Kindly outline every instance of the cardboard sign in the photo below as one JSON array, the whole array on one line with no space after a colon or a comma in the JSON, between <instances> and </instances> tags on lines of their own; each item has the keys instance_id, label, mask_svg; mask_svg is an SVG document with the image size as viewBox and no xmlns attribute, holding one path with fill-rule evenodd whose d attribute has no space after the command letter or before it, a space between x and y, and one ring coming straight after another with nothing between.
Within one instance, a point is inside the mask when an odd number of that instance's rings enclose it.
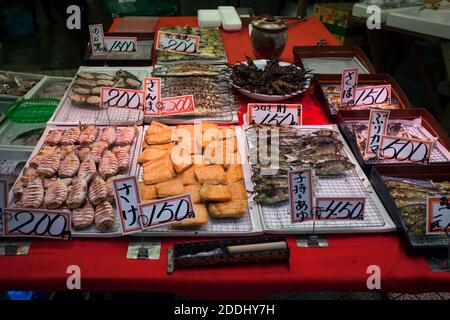
<instances>
[{"instance_id":1,"label":"cardboard sign","mask_svg":"<svg viewBox=\"0 0 450 320\"><path fill-rule=\"evenodd\" d=\"M102 87L101 90L100 102L100 106L104 108L125 108L133 110L143 110L144 102L144 91L139 90L135 90L116 88L112 88Z\"/></svg>"},{"instance_id":2,"label":"cardboard sign","mask_svg":"<svg viewBox=\"0 0 450 320\"><path fill-rule=\"evenodd\" d=\"M449 194L444 196L427 196L427 209L426 230L426 234L445 234L447 230L450 232L450 203Z\"/></svg>"},{"instance_id":3,"label":"cardboard sign","mask_svg":"<svg viewBox=\"0 0 450 320\"><path fill-rule=\"evenodd\" d=\"M7 181L3 180L0 180L0 229L4 230L3 229L3 217L5 210L7 206L7 199L8 189L8 185Z\"/></svg>"},{"instance_id":4,"label":"cardboard sign","mask_svg":"<svg viewBox=\"0 0 450 320\"><path fill-rule=\"evenodd\" d=\"M365 198L342 197L322 197L320 198L316 198L317 218L319 220L364 220Z\"/></svg>"},{"instance_id":5,"label":"cardboard sign","mask_svg":"<svg viewBox=\"0 0 450 320\"><path fill-rule=\"evenodd\" d=\"M70 240L71 238L71 213L67 211L58 211L35 209L8 208L5 210L4 221L4 236L51 238Z\"/></svg>"},{"instance_id":6,"label":"cardboard sign","mask_svg":"<svg viewBox=\"0 0 450 320\"><path fill-rule=\"evenodd\" d=\"M144 116L158 116L160 113L159 108L159 104L161 101L161 79L152 77L153 78L144 78L143 83L144 84L145 100Z\"/></svg>"},{"instance_id":7,"label":"cardboard sign","mask_svg":"<svg viewBox=\"0 0 450 320\"><path fill-rule=\"evenodd\" d=\"M428 163L430 157L433 144L431 141L426 140L412 139L382 135L378 156L385 159L391 160L404 161L414 163Z\"/></svg>"},{"instance_id":8,"label":"cardboard sign","mask_svg":"<svg viewBox=\"0 0 450 320\"><path fill-rule=\"evenodd\" d=\"M277 125L275 126L302 125L302 104L265 104L249 103L247 106L248 123L251 125L260 124Z\"/></svg>"},{"instance_id":9,"label":"cardboard sign","mask_svg":"<svg viewBox=\"0 0 450 320\"><path fill-rule=\"evenodd\" d=\"M381 137L386 134L387 130L388 120L390 112L389 110L381 110L371 109L370 112L369 122L369 126L366 144L365 152L365 156L377 155L378 151L381 141Z\"/></svg>"},{"instance_id":10,"label":"cardboard sign","mask_svg":"<svg viewBox=\"0 0 450 320\"><path fill-rule=\"evenodd\" d=\"M137 52L137 48L138 44L137 39L136 37L117 37L107 36L105 37L104 38L104 47L106 52L109 53L121 53L119 54L128 53L132 53Z\"/></svg>"},{"instance_id":11,"label":"cardboard sign","mask_svg":"<svg viewBox=\"0 0 450 320\"><path fill-rule=\"evenodd\" d=\"M95 24L93 25L89 25L90 41L93 55L102 55L104 52L104 35L103 28L102 24Z\"/></svg>"},{"instance_id":12,"label":"cardboard sign","mask_svg":"<svg viewBox=\"0 0 450 320\"><path fill-rule=\"evenodd\" d=\"M128 177L113 179L113 183L115 195L115 199L120 215L121 222L122 234L126 234L133 233L137 231L142 229L141 221L139 218L139 211L138 207L141 201L140 200L139 190L137 182L135 176L130 176L132 177Z\"/></svg>"},{"instance_id":13,"label":"cardboard sign","mask_svg":"<svg viewBox=\"0 0 450 320\"><path fill-rule=\"evenodd\" d=\"M194 35L180 34L161 31L158 31L156 43L156 50L160 50L185 54L198 54L199 36Z\"/></svg>"},{"instance_id":14,"label":"cardboard sign","mask_svg":"<svg viewBox=\"0 0 450 320\"><path fill-rule=\"evenodd\" d=\"M380 85L378 86L373 86L359 87L355 88L355 97L354 106L365 106L369 105L391 103L391 85Z\"/></svg>"},{"instance_id":15,"label":"cardboard sign","mask_svg":"<svg viewBox=\"0 0 450 320\"><path fill-rule=\"evenodd\" d=\"M143 220L143 230L147 229L178 222L188 219L196 218L193 210L193 206L190 194L177 196L163 199L147 203L140 204L139 207L140 215L144 216Z\"/></svg>"},{"instance_id":16,"label":"cardboard sign","mask_svg":"<svg viewBox=\"0 0 450 320\"><path fill-rule=\"evenodd\" d=\"M352 68L348 69L344 69L342 73L341 84L341 89L340 106L344 106L348 105L349 101L354 101L355 97L355 89L357 85L358 82L359 70L358 68Z\"/></svg>"},{"instance_id":17,"label":"cardboard sign","mask_svg":"<svg viewBox=\"0 0 450 320\"><path fill-rule=\"evenodd\" d=\"M158 105L159 105L159 116L191 114L195 112L195 106L194 99L193 95L185 95L181 96L162 98Z\"/></svg>"},{"instance_id":18,"label":"cardboard sign","mask_svg":"<svg viewBox=\"0 0 450 320\"><path fill-rule=\"evenodd\" d=\"M312 173L311 169L303 169L301 170L288 172L289 201L290 205L291 217L293 223L297 222L301 222L313 219L313 201L312 178Z\"/></svg>"}]
</instances>

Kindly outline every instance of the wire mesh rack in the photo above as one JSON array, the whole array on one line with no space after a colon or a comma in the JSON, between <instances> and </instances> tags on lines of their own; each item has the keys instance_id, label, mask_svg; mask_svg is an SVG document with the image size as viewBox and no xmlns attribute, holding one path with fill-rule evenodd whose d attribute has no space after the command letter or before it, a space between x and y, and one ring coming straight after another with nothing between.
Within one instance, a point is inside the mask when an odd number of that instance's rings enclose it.
<instances>
[{"instance_id":1,"label":"wire mesh rack","mask_svg":"<svg viewBox=\"0 0 450 320\"><path fill-rule=\"evenodd\" d=\"M308 70L312 70L313 73L318 74L341 74L343 69L354 68L358 68L360 74L368 74L369 72L359 60L355 57L351 58L337 57L316 57L312 58L302 58L303 66Z\"/></svg>"}]
</instances>

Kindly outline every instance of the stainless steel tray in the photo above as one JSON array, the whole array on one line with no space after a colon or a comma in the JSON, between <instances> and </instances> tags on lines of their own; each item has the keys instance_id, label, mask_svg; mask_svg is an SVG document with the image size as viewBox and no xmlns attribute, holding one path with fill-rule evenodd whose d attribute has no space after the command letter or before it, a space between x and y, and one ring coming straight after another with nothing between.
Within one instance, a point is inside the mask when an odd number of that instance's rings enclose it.
<instances>
[{"instance_id":1,"label":"stainless steel tray","mask_svg":"<svg viewBox=\"0 0 450 320\"><path fill-rule=\"evenodd\" d=\"M38 82L25 94L29 94L32 93L44 82L46 77L44 75L29 73L16 72L3 70L0 70L0 73L8 73L12 75L16 75L20 77L25 80L34 80ZM20 96L10 95L4 94L0 94L0 100L12 100L10 99L16 100L26 95Z\"/></svg>"},{"instance_id":2,"label":"stainless steel tray","mask_svg":"<svg viewBox=\"0 0 450 320\"><path fill-rule=\"evenodd\" d=\"M358 68L360 74L368 74L369 72L359 60L355 57L351 58L343 57L317 57L313 58L307 57L309 58L302 58L303 66L308 70L312 70L311 72L315 74L341 74L343 69L354 68Z\"/></svg>"},{"instance_id":3,"label":"stainless steel tray","mask_svg":"<svg viewBox=\"0 0 450 320\"><path fill-rule=\"evenodd\" d=\"M64 95L60 97L51 97L49 96L45 97L44 94L45 89L49 86L56 83L60 83L67 82L69 86L73 80L73 78L67 77L48 77L46 76L43 81L42 81L37 85L29 92L23 97L27 99L34 98L52 98L61 99Z\"/></svg>"}]
</instances>

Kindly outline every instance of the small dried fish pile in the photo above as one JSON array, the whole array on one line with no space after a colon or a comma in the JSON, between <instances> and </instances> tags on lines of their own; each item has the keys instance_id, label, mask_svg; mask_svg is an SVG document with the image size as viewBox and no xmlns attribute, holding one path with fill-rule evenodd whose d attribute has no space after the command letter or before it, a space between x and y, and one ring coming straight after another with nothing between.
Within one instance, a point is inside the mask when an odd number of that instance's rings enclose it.
<instances>
[{"instance_id":1,"label":"small dried fish pile","mask_svg":"<svg viewBox=\"0 0 450 320\"><path fill-rule=\"evenodd\" d=\"M0 94L4 94L14 96L22 96L24 95L40 81L36 79L30 79L32 78L26 79L26 78L16 74L8 72L0 72Z\"/></svg>"},{"instance_id":2,"label":"small dried fish pile","mask_svg":"<svg viewBox=\"0 0 450 320\"><path fill-rule=\"evenodd\" d=\"M94 125L88 125L81 127L71 127L67 129L52 129L47 135L41 148L30 161L30 166L25 168L22 175L16 182L13 188L14 200L14 207L72 210L72 225L77 230L86 228L95 223L99 231L109 231L115 222L116 214L112 184L112 178L128 172L131 165L130 149L135 141L138 132L136 127L112 127L100 128Z\"/></svg>"},{"instance_id":3,"label":"small dried fish pile","mask_svg":"<svg viewBox=\"0 0 450 320\"><path fill-rule=\"evenodd\" d=\"M71 101L79 105L86 105L99 106L101 89L103 87L110 87L141 90L142 82L134 75L127 71L121 69L116 71L114 75L103 73L99 73L82 71L77 74L73 85L68 96Z\"/></svg>"},{"instance_id":4,"label":"small dried fish pile","mask_svg":"<svg viewBox=\"0 0 450 320\"><path fill-rule=\"evenodd\" d=\"M204 28L185 26L186 27L177 26L175 27L164 27L160 28L160 31L169 32L178 34L195 35L199 36L198 54L182 54L173 52L157 50L157 63L181 62L186 61L207 61L210 63L226 63L226 55L222 39L218 28Z\"/></svg>"},{"instance_id":5,"label":"small dried fish pile","mask_svg":"<svg viewBox=\"0 0 450 320\"><path fill-rule=\"evenodd\" d=\"M192 62L185 62L179 64L159 65L155 65L153 72L153 76L158 77L195 76L213 76L226 75L229 67L218 65L214 65Z\"/></svg>"},{"instance_id":6,"label":"small dried fish pile","mask_svg":"<svg viewBox=\"0 0 450 320\"><path fill-rule=\"evenodd\" d=\"M386 178L385 183L389 190L401 215L406 227L410 232L424 235L426 228L426 220L427 196L434 196L450 194L450 181L441 182L425 181L410 180L392 179Z\"/></svg>"},{"instance_id":7,"label":"small dried fish pile","mask_svg":"<svg viewBox=\"0 0 450 320\"><path fill-rule=\"evenodd\" d=\"M241 63L233 65L231 77L232 83L238 87L251 92L269 95L289 95L305 88L307 76L306 72L299 67L292 65L284 66L280 66L278 61L268 61L263 71L257 67L252 60L248 60L247 64Z\"/></svg>"},{"instance_id":8,"label":"small dried fish pile","mask_svg":"<svg viewBox=\"0 0 450 320\"><path fill-rule=\"evenodd\" d=\"M271 204L289 199L287 172L305 168L312 168L317 176L335 176L343 174L347 171L354 169L354 164L350 162L346 156L342 155L343 143L337 138L338 133L329 129L321 129L308 134L303 134L293 127L252 126L247 131L247 136L251 145L250 149L253 175L252 180L255 185L254 190L258 193L254 200L263 204Z\"/></svg>"},{"instance_id":9,"label":"small dried fish pile","mask_svg":"<svg viewBox=\"0 0 450 320\"><path fill-rule=\"evenodd\" d=\"M44 86L42 90L37 94L36 98L52 98L61 99L64 95L71 82L70 80L61 80L59 81L51 82L48 84L44 84Z\"/></svg>"},{"instance_id":10,"label":"small dried fish pile","mask_svg":"<svg viewBox=\"0 0 450 320\"><path fill-rule=\"evenodd\" d=\"M340 97L341 89L340 85L331 85L327 84L321 86L323 91L329 107L333 115L338 111L347 110L359 110L380 109L384 109L386 110L399 109L400 107L397 99L393 94L391 103L377 104L370 105L364 106L353 107L345 106L340 106Z\"/></svg>"}]
</instances>

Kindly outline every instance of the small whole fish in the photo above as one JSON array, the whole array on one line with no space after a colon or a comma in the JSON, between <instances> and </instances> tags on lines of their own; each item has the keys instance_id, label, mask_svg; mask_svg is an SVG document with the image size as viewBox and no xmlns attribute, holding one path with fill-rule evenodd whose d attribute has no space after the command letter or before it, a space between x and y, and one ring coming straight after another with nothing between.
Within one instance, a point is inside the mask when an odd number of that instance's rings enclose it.
<instances>
[{"instance_id":1,"label":"small whole fish","mask_svg":"<svg viewBox=\"0 0 450 320\"><path fill-rule=\"evenodd\" d=\"M323 175L338 175L355 168L354 164L346 160L332 160L330 161L317 163L313 165L316 175L320 176Z\"/></svg>"}]
</instances>

